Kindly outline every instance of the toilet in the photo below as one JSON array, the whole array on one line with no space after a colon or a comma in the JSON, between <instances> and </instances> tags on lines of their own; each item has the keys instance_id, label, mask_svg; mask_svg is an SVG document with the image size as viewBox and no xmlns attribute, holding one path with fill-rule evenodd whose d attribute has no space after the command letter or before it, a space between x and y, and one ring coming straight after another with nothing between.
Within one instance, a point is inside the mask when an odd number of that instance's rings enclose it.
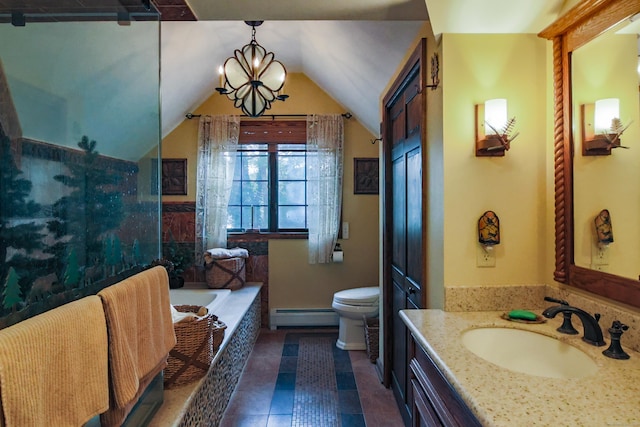
<instances>
[{"instance_id":1,"label":"toilet","mask_svg":"<svg viewBox=\"0 0 640 427\"><path fill-rule=\"evenodd\" d=\"M376 317L379 312L379 287L363 287L344 290L335 293L333 298L332 307L339 317L339 336L335 346L344 350L366 350L366 345L364 331L364 324L363 315L367 318Z\"/></svg>"}]
</instances>

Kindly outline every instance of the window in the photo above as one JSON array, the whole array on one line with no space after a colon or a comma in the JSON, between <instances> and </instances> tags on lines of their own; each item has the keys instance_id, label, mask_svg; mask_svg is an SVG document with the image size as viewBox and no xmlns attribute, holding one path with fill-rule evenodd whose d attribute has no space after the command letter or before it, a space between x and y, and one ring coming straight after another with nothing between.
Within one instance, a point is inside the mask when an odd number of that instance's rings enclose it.
<instances>
[{"instance_id":1,"label":"window","mask_svg":"<svg viewBox=\"0 0 640 427\"><path fill-rule=\"evenodd\" d=\"M228 231L239 231L249 229L258 229L271 232L284 231L307 231L307 196L306 163L309 155L306 151L306 123L302 121L242 121L232 189L229 203L227 227Z\"/></svg>"}]
</instances>

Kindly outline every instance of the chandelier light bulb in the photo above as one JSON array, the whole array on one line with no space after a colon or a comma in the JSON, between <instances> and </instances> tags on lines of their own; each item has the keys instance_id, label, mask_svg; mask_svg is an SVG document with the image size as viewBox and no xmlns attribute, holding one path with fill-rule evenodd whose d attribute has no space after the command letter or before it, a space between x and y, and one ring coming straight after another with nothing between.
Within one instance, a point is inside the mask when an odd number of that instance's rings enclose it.
<instances>
[{"instance_id":1,"label":"chandelier light bulb","mask_svg":"<svg viewBox=\"0 0 640 427\"><path fill-rule=\"evenodd\" d=\"M224 79L225 81L224 73L224 69L222 65L220 65L218 69L219 77L219 87L222 88L224 87Z\"/></svg>"}]
</instances>

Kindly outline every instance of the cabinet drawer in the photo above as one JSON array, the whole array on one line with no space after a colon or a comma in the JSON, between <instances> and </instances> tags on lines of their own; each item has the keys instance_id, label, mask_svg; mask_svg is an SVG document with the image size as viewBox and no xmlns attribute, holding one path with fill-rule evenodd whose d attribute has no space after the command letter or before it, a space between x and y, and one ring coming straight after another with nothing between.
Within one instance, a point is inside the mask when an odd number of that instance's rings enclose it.
<instances>
[{"instance_id":1,"label":"cabinet drawer","mask_svg":"<svg viewBox=\"0 0 640 427\"><path fill-rule=\"evenodd\" d=\"M440 424L449 427L459 426L463 427L482 426L456 391L445 378L429 356L419 345L414 342L415 353L410 365L413 380L417 381L433 411L438 416Z\"/></svg>"},{"instance_id":2,"label":"cabinet drawer","mask_svg":"<svg viewBox=\"0 0 640 427\"><path fill-rule=\"evenodd\" d=\"M412 426L417 427L444 427L430 403L424 391L416 379L411 380L412 385L414 400L412 412Z\"/></svg>"}]
</instances>

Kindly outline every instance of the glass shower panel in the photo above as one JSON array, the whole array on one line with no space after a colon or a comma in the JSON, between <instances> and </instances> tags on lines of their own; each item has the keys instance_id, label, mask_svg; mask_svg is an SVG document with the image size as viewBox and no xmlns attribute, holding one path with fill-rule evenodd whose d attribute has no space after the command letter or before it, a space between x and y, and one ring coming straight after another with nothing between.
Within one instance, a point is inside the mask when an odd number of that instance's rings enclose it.
<instances>
[{"instance_id":1,"label":"glass shower panel","mask_svg":"<svg viewBox=\"0 0 640 427\"><path fill-rule=\"evenodd\" d=\"M15 5L0 5L0 190L0 328L90 294L140 271L160 256L160 196L157 164L160 157L159 52L160 23L158 11L145 9L143 5L123 6L119 1L103 0L88 8L75 3L66 10L64 2L51 9L51 2L30 2L28 7L17 1Z\"/></svg>"}]
</instances>

